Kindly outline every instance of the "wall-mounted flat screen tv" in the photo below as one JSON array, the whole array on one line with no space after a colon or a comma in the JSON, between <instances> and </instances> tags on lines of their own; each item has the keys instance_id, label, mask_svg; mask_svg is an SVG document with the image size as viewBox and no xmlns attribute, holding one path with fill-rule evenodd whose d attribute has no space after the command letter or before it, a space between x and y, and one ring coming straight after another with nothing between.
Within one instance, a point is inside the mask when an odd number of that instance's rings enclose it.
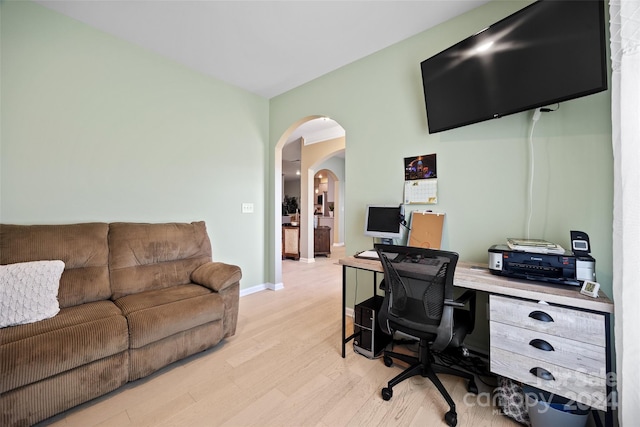
<instances>
[{"instance_id":1,"label":"wall-mounted flat screen tv","mask_svg":"<svg viewBox=\"0 0 640 427\"><path fill-rule=\"evenodd\" d=\"M527 110L550 105L607 90L607 71L604 4L603 0L573 1L539 0L487 28L422 62L421 67L429 133L434 133Z\"/></svg>"}]
</instances>

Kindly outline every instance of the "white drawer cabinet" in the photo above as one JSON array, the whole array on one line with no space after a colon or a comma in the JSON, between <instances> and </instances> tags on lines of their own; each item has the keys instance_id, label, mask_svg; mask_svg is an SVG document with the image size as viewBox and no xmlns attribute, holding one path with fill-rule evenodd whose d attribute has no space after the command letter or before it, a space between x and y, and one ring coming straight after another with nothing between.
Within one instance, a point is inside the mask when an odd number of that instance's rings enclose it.
<instances>
[{"instance_id":1,"label":"white drawer cabinet","mask_svg":"<svg viewBox=\"0 0 640 427\"><path fill-rule=\"evenodd\" d=\"M607 402L606 371L606 326L605 317L601 314L490 294L490 363L492 372L605 411Z\"/></svg>"},{"instance_id":2,"label":"white drawer cabinet","mask_svg":"<svg viewBox=\"0 0 640 427\"><path fill-rule=\"evenodd\" d=\"M554 335L571 339L576 339L593 344L604 347L606 342L604 315L596 313L561 307L496 295L490 295L490 320L515 326L530 330L549 333Z\"/></svg>"}]
</instances>

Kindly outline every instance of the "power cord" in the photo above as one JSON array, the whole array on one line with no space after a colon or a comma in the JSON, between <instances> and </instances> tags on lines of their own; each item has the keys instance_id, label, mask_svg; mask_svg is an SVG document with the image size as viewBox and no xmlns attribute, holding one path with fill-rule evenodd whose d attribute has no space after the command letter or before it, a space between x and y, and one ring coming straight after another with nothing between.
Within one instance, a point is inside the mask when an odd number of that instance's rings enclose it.
<instances>
[{"instance_id":1,"label":"power cord","mask_svg":"<svg viewBox=\"0 0 640 427\"><path fill-rule=\"evenodd\" d=\"M552 112L556 111L560 108L560 104L558 103L555 109L544 107L536 108L533 113L531 128L528 140L529 152L529 161L530 165L529 170L528 203L528 215L526 229L526 238L530 239L530 229L533 210L533 187L535 168L535 161L533 141L533 135L535 127L543 112Z\"/></svg>"},{"instance_id":2,"label":"power cord","mask_svg":"<svg viewBox=\"0 0 640 427\"><path fill-rule=\"evenodd\" d=\"M542 113L540 107L534 110L532 118L532 123L530 132L528 140L529 152L529 175L528 198L528 213L526 231L526 238L529 239L530 237L530 228L532 216L533 208L533 185L535 169L534 152L533 139L533 135L535 127Z\"/></svg>"}]
</instances>

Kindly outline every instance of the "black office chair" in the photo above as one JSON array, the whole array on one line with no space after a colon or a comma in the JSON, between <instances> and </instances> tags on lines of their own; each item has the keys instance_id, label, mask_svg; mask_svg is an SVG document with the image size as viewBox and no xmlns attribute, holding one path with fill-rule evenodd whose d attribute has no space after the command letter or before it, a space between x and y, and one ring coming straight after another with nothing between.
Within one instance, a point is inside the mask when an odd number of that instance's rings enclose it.
<instances>
[{"instance_id":1,"label":"black office chair","mask_svg":"<svg viewBox=\"0 0 640 427\"><path fill-rule=\"evenodd\" d=\"M452 427L457 425L457 416L455 403L435 373L456 375L468 380L468 391L477 395L478 391L473 374L450 367L436 364L431 350L442 351L449 347L461 347L464 337L473 330L475 314L475 292L467 291L459 299L453 300L454 289L453 280L458 257L458 253L420 248L386 245L382 247L376 247L384 269L385 293L383 304L378 317L381 329L392 336L397 330L419 339L419 353L417 357L385 350L384 359L385 366L392 366L394 357L411 365L407 369L389 381L387 387L382 389L382 396L385 401L391 399L394 386L406 379L416 375L429 378L450 406L450 411L445 414L445 422ZM469 310L462 310L466 305L469 303Z\"/></svg>"}]
</instances>

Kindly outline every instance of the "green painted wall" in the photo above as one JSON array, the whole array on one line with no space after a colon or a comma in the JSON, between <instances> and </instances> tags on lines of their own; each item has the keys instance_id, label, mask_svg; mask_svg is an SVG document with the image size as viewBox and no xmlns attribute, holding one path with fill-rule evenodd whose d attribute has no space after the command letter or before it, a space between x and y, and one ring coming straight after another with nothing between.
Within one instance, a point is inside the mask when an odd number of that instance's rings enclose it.
<instances>
[{"instance_id":1,"label":"green painted wall","mask_svg":"<svg viewBox=\"0 0 640 427\"><path fill-rule=\"evenodd\" d=\"M212 240L214 259L240 265L243 270L242 288L265 283L264 255L265 151L268 144L268 100L208 77L33 3L2 1L1 106L0 221L7 223L61 223L99 221L129 221L152 222L205 220ZM255 214L241 214L241 202L254 202Z\"/></svg>"},{"instance_id":2,"label":"green painted wall","mask_svg":"<svg viewBox=\"0 0 640 427\"><path fill-rule=\"evenodd\" d=\"M446 213L443 248L459 252L462 260L487 262L487 250L492 244L505 242L506 237L525 236L527 222L528 152L531 112L522 113L433 135L428 134L419 64L423 60L525 6L528 1L494 1L484 6L351 64L270 100L270 170L273 170L273 148L284 131L303 116L326 115L340 123L346 129L346 158L345 221L347 254L370 248L373 241L363 235L364 209L367 203L401 203L403 199L403 157L436 153L438 169L438 204L427 208ZM534 129L535 158L534 207L530 237L546 239L570 248L570 229L582 230L589 234L597 264L597 275L604 291L611 297L612 257L612 189L613 185L610 110L610 91L563 103L557 112L544 114ZM361 272L358 278L360 292L370 292L370 287L362 285L366 279ZM356 281L351 275L349 292L351 303Z\"/></svg>"},{"instance_id":3,"label":"green painted wall","mask_svg":"<svg viewBox=\"0 0 640 427\"><path fill-rule=\"evenodd\" d=\"M362 234L366 203L401 203L403 194L403 157L438 153L439 203L431 208L446 213L444 247L459 252L462 259L483 262L489 245L503 241L506 236L522 236L526 229L529 112L433 135L427 133L419 62L525 5L529 1L496 1L335 71L269 101L196 72L30 2L1 2L1 60L0 221L18 223L59 223L97 221L207 221L215 259L238 264L244 269L243 288L274 281L274 229L274 147L285 130L304 117L324 114L337 120L347 131L345 169L345 240L348 254L371 246L371 240ZM590 233L599 279L606 293L611 294L612 159L609 91L563 104L558 112L543 115L535 128L536 174L531 235L569 245L569 229L579 229ZM241 202L254 202L255 214L240 213Z\"/></svg>"}]
</instances>

